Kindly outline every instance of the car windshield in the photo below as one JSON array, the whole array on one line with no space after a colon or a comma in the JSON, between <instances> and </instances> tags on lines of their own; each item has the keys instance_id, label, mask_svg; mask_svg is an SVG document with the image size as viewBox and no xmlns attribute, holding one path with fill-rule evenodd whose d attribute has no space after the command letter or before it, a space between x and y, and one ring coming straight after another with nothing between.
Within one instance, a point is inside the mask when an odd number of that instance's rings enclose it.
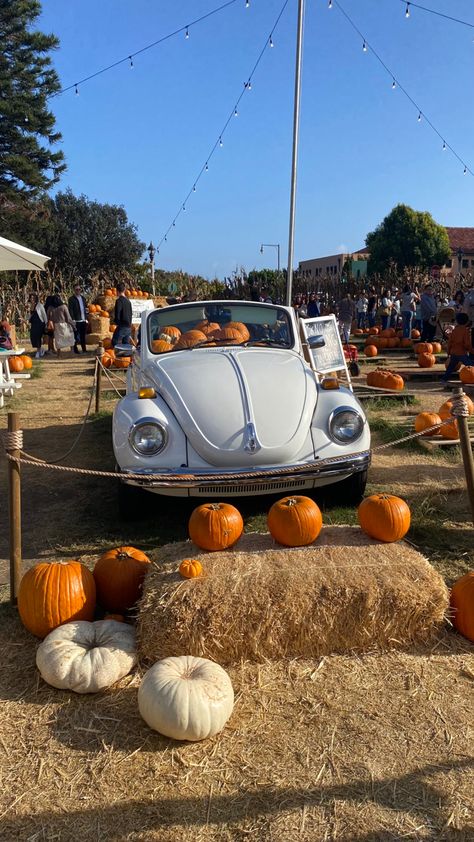
<instances>
[{"instance_id":1,"label":"car windshield","mask_svg":"<svg viewBox=\"0 0 474 842\"><path fill-rule=\"evenodd\" d=\"M200 302L191 304L165 308L153 311L148 319L148 339L150 350L156 354L173 351L231 345L292 348L294 343L293 333L289 317L286 311L277 306L257 303Z\"/></svg>"}]
</instances>

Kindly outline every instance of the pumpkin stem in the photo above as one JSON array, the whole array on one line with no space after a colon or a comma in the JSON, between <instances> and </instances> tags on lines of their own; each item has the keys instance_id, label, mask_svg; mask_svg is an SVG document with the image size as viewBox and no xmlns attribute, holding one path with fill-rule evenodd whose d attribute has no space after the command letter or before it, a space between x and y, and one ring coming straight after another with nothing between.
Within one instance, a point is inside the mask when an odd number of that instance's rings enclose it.
<instances>
[{"instance_id":1,"label":"pumpkin stem","mask_svg":"<svg viewBox=\"0 0 474 842\"><path fill-rule=\"evenodd\" d=\"M290 507L295 506L297 505L297 501L296 498L290 498L286 501L286 505Z\"/></svg>"},{"instance_id":2,"label":"pumpkin stem","mask_svg":"<svg viewBox=\"0 0 474 842\"><path fill-rule=\"evenodd\" d=\"M208 505L211 510L220 510L221 508L221 504L219 503L212 503Z\"/></svg>"}]
</instances>

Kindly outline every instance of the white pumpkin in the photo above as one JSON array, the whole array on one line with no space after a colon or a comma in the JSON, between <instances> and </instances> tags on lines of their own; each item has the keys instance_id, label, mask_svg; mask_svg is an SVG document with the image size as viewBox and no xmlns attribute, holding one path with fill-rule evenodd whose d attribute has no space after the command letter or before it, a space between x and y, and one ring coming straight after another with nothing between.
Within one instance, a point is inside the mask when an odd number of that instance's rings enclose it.
<instances>
[{"instance_id":1,"label":"white pumpkin","mask_svg":"<svg viewBox=\"0 0 474 842\"><path fill-rule=\"evenodd\" d=\"M136 663L137 659L134 629L129 625L113 620L103 620L94 622L78 621L65 624L53 630L37 648L36 663L43 679L52 686L61 689L73 690L78 693L95 693L110 686L129 673Z\"/></svg>"},{"instance_id":2,"label":"white pumpkin","mask_svg":"<svg viewBox=\"0 0 474 842\"><path fill-rule=\"evenodd\" d=\"M167 657L158 662L145 674L138 692L138 703L140 714L150 727L168 737L180 740L198 741L212 736L220 732L232 713L234 701L234 694L231 679L222 667L209 660L192 656Z\"/></svg>"}]
</instances>

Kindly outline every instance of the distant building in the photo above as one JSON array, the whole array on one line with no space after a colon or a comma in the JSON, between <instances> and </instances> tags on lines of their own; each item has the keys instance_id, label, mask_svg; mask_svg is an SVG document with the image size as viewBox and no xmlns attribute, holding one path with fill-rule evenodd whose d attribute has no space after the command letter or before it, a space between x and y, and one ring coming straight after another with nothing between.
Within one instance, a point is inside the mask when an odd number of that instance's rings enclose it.
<instances>
[{"instance_id":1,"label":"distant building","mask_svg":"<svg viewBox=\"0 0 474 842\"><path fill-rule=\"evenodd\" d=\"M465 274L469 273L474 274L474 227L446 227L450 244L452 256L447 262L443 268L443 273L449 277L460 273Z\"/></svg>"},{"instance_id":2,"label":"distant building","mask_svg":"<svg viewBox=\"0 0 474 842\"><path fill-rule=\"evenodd\" d=\"M298 273L300 277L310 282L316 283L326 278L332 278L336 279L341 278L343 274L349 277L356 278L364 278L367 274L369 253L365 247L362 249L352 253L339 253L339 254L316 258L299 262Z\"/></svg>"}]
</instances>

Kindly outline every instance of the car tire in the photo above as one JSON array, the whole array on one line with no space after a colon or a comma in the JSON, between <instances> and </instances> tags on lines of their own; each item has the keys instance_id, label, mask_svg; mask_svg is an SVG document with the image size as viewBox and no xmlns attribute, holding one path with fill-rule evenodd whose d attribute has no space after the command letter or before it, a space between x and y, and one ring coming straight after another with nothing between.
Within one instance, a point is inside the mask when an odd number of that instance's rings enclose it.
<instances>
[{"instance_id":1,"label":"car tire","mask_svg":"<svg viewBox=\"0 0 474 842\"><path fill-rule=\"evenodd\" d=\"M118 485L118 508L120 519L127 522L131 522L142 519L146 513L145 498L146 493L142 488L125 483L120 481Z\"/></svg>"},{"instance_id":2,"label":"car tire","mask_svg":"<svg viewBox=\"0 0 474 842\"><path fill-rule=\"evenodd\" d=\"M358 506L363 498L367 482L367 470L356 473L343 480L332 485L321 488L323 505L342 507L353 506Z\"/></svg>"}]
</instances>

